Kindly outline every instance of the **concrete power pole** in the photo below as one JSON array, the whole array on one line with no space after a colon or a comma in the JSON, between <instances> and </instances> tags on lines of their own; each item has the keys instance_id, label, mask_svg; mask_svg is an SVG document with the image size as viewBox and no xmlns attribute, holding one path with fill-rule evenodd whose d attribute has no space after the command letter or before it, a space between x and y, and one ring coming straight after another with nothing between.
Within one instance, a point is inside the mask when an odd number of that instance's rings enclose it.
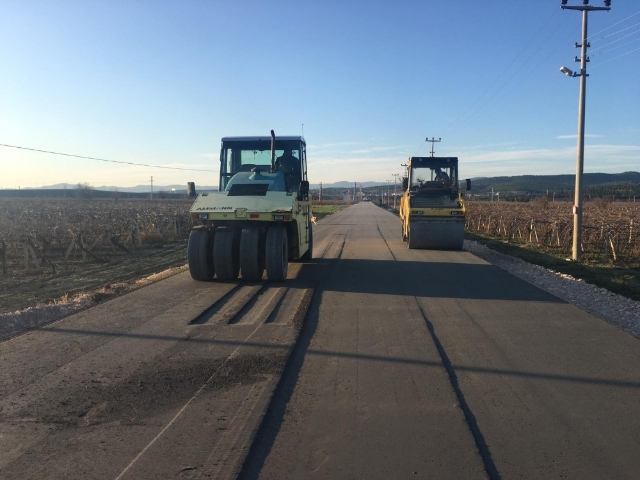
<instances>
[{"instance_id":1,"label":"concrete power pole","mask_svg":"<svg viewBox=\"0 0 640 480\"><path fill-rule=\"evenodd\" d=\"M392 174L394 178L394 197L393 208L396 209L397 190L397 185L398 177L401 175L397 173L393 173L395 174Z\"/></svg>"},{"instance_id":2,"label":"concrete power pole","mask_svg":"<svg viewBox=\"0 0 640 480\"><path fill-rule=\"evenodd\" d=\"M430 140L427 136L426 140L427 142L431 142L432 144L431 151L430 153L431 157L434 157L434 143L442 142L440 137L437 141L433 136Z\"/></svg>"},{"instance_id":3,"label":"concrete power pole","mask_svg":"<svg viewBox=\"0 0 640 480\"><path fill-rule=\"evenodd\" d=\"M611 0L604 0L605 7L595 7L588 5L589 0L583 0L583 5L579 6L567 6L567 0L562 0L561 9L574 10L582 11L582 35L581 44L576 43L575 46L581 48L581 54L580 59L576 56L574 60L580 62L580 73L574 72L564 66L560 68L561 72L572 77L580 77L579 103L578 116L578 133L576 163L576 171L574 201L573 209L574 223L572 249L572 260L579 261L581 257L582 213L583 194L582 189L582 181L584 161L584 139L585 117L586 77L588 76L586 67L589 60L587 56L587 49L590 45L587 38L588 11L610 10Z\"/></svg>"},{"instance_id":4,"label":"concrete power pole","mask_svg":"<svg viewBox=\"0 0 640 480\"><path fill-rule=\"evenodd\" d=\"M153 199L153 176L151 176L150 179L151 189L150 198Z\"/></svg>"}]
</instances>

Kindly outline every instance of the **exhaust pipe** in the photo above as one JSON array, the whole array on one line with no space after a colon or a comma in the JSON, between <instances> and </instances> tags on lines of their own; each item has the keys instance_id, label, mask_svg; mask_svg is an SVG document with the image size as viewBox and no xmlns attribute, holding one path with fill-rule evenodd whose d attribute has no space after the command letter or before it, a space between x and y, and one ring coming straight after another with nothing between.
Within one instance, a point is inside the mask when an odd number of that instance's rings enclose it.
<instances>
[{"instance_id":1,"label":"exhaust pipe","mask_svg":"<svg viewBox=\"0 0 640 480\"><path fill-rule=\"evenodd\" d=\"M275 134L273 130L271 130L271 173L275 173Z\"/></svg>"}]
</instances>

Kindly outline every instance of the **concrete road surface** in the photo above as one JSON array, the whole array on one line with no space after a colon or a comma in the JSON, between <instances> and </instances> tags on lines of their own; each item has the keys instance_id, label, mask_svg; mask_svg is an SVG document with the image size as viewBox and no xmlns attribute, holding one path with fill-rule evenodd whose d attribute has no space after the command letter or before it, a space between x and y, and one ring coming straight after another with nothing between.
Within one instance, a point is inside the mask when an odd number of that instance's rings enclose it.
<instances>
[{"instance_id":1,"label":"concrete road surface","mask_svg":"<svg viewBox=\"0 0 640 480\"><path fill-rule=\"evenodd\" d=\"M292 264L286 283L193 282L187 274L178 275L30 333L0 343L0 478L345 478L513 479L517 478L636 479L640 470L640 343L635 338L465 252L408 250L400 237L400 222L394 215L366 202L322 220L314 229L314 262Z\"/></svg>"}]
</instances>

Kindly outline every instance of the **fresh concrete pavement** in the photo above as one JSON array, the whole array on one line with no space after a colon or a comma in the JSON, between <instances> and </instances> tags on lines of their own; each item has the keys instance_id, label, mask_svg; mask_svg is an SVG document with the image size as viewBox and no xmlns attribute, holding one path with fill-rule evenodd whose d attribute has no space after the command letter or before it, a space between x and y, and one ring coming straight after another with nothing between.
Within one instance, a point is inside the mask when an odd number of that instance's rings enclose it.
<instances>
[{"instance_id":1,"label":"fresh concrete pavement","mask_svg":"<svg viewBox=\"0 0 640 480\"><path fill-rule=\"evenodd\" d=\"M246 477L275 478L525 478L636 479L640 468L640 343L633 337L465 252L408 250L400 238L400 223L394 215L364 202L327 219L316 229L319 238L342 238L345 242L339 262L322 285L319 299L307 321L312 332L284 413L272 421L271 434L263 433L269 448L255 449L251 464L244 465Z\"/></svg>"}]
</instances>

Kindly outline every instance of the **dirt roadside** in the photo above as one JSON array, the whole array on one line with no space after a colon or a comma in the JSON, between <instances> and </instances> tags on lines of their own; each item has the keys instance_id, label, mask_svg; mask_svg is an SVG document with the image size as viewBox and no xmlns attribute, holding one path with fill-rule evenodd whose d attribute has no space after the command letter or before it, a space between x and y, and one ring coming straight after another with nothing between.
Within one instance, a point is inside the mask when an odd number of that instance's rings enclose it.
<instances>
[{"instance_id":1,"label":"dirt roadside","mask_svg":"<svg viewBox=\"0 0 640 480\"><path fill-rule=\"evenodd\" d=\"M0 276L0 340L58 319L103 301L129 292L150 283L186 270L186 241L178 244L165 245L161 248L142 249L129 255L113 259L107 263L88 263L59 273L35 273Z\"/></svg>"},{"instance_id":2,"label":"dirt roadside","mask_svg":"<svg viewBox=\"0 0 640 480\"><path fill-rule=\"evenodd\" d=\"M121 283L130 283L166 269L186 265L186 243L167 245L162 248L144 249L128 255L113 259L107 263L89 263L58 273L23 273L0 277L0 314L53 302L79 294Z\"/></svg>"}]
</instances>

